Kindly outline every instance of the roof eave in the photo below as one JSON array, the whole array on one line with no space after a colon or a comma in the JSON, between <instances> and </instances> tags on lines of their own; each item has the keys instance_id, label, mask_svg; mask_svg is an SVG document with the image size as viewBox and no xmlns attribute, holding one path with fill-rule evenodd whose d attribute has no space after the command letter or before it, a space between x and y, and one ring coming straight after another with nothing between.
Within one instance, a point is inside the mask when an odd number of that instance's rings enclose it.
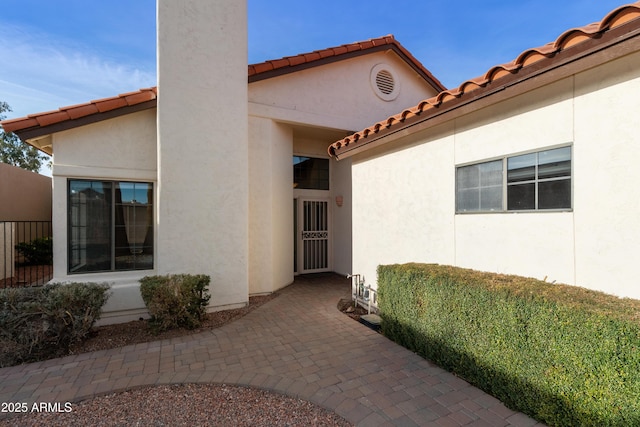
<instances>
[{"instance_id":1,"label":"roof eave","mask_svg":"<svg viewBox=\"0 0 640 427\"><path fill-rule=\"evenodd\" d=\"M489 82L485 85L418 114L407 114L409 118L401 120L401 124L380 125L378 131L368 132L366 136L354 134L354 140L337 148L333 143L328 150L330 155L338 160L343 159L387 143L402 135L432 127L477 109L486 107L588 69L640 50L640 22L636 20L604 32L599 36L581 42L527 66L514 70L512 74L501 77Z\"/></svg>"},{"instance_id":2,"label":"roof eave","mask_svg":"<svg viewBox=\"0 0 640 427\"><path fill-rule=\"evenodd\" d=\"M394 39L392 43L377 45L363 49L350 51L336 55L327 56L311 61L289 66L280 67L250 75L248 77L248 82L251 83L305 70L308 69L378 52L383 52L392 50L430 85L438 92L446 90L443 84L423 66L405 49Z\"/></svg>"},{"instance_id":3,"label":"roof eave","mask_svg":"<svg viewBox=\"0 0 640 427\"><path fill-rule=\"evenodd\" d=\"M133 105L123 107L100 113L93 114L76 119L71 119L45 126L37 126L13 131L18 135L22 141L24 141L43 151L45 151L37 145L29 143L32 140L36 140L55 133L98 122L157 107L157 99L153 99L148 101Z\"/></svg>"}]
</instances>

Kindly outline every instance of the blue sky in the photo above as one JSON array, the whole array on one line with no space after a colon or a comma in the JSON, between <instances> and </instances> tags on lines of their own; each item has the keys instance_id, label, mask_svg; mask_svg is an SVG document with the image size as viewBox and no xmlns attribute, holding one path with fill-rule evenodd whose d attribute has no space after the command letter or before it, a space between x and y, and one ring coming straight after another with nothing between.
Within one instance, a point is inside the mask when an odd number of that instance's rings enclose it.
<instances>
[{"instance_id":1,"label":"blue sky","mask_svg":"<svg viewBox=\"0 0 640 427\"><path fill-rule=\"evenodd\" d=\"M249 26L249 64L392 34L447 87L454 87L466 80L482 74L492 66L512 60L525 49L542 45L553 40L566 30L601 20L608 12L628 2L613 0L426 0L410 2L371 0L324 0L320 1L280 0L248 0ZM8 103L15 110L6 116L13 118L106 97L155 85L155 0L0 0L0 50L2 57L0 68L0 100Z\"/></svg>"}]
</instances>

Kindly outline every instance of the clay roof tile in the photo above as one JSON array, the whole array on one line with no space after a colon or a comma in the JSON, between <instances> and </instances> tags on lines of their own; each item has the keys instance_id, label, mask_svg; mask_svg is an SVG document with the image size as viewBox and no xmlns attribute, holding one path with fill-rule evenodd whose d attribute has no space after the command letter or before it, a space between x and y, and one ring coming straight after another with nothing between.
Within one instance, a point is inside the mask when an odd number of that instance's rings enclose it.
<instances>
[{"instance_id":1,"label":"clay roof tile","mask_svg":"<svg viewBox=\"0 0 640 427\"><path fill-rule=\"evenodd\" d=\"M39 114L34 117L37 121L39 126L47 126L51 124L56 123L70 119L70 118L66 111L55 111Z\"/></svg>"},{"instance_id":2,"label":"clay roof tile","mask_svg":"<svg viewBox=\"0 0 640 427\"><path fill-rule=\"evenodd\" d=\"M314 53L318 54L320 58L320 59L332 56L334 56L334 51L331 49L322 49L324 50L315 51Z\"/></svg>"},{"instance_id":3,"label":"clay roof tile","mask_svg":"<svg viewBox=\"0 0 640 427\"><path fill-rule=\"evenodd\" d=\"M460 86L462 93L467 93L474 90L482 88L487 82L488 84L488 80L481 77L476 78L465 82Z\"/></svg>"},{"instance_id":4,"label":"clay roof tile","mask_svg":"<svg viewBox=\"0 0 640 427\"><path fill-rule=\"evenodd\" d=\"M290 66L290 60L286 58L280 58L282 59L278 59L270 61L271 64L274 69L279 68Z\"/></svg>"},{"instance_id":5,"label":"clay roof tile","mask_svg":"<svg viewBox=\"0 0 640 427\"><path fill-rule=\"evenodd\" d=\"M529 65L540 60L551 56L559 50L555 45L556 44L552 42L542 46L534 48L528 49L521 53L514 61L514 63L519 64L521 67Z\"/></svg>"},{"instance_id":6,"label":"clay roof tile","mask_svg":"<svg viewBox=\"0 0 640 427\"><path fill-rule=\"evenodd\" d=\"M343 45L344 46L339 46L332 49L334 56L344 54L349 52L348 47Z\"/></svg>"},{"instance_id":7,"label":"clay roof tile","mask_svg":"<svg viewBox=\"0 0 640 427\"><path fill-rule=\"evenodd\" d=\"M273 70L273 66L271 62L262 62L264 63L254 64L249 66L250 69L253 69L255 74L263 73L264 72Z\"/></svg>"},{"instance_id":8,"label":"clay roof tile","mask_svg":"<svg viewBox=\"0 0 640 427\"><path fill-rule=\"evenodd\" d=\"M279 66L278 63L274 63L274 68L279 68L296 66L302 64L306 63L306 59L303 57L297 56L293 56L291 57L286 57L278 61L285 61L281 64L284 64Z\"/></svg>"},{"instance_id":9,"label":"clay roof tile","mask_svg":"<svg viewBox=\"0 0 640 427\"><path fill-rule=\"evenodd\" d=\"M5 132L11 132L22 129L38 126L38 122L36 118L32 117L24 117L20 118L17 118L5 120L1 123L3 128Z\"/></svg>"},{"instance_id":10,"label":"clay roof tile","mask_svg":"<svg viewBox=\"0 0 640 427\"><path fill-rule=\"evenodd\" d=\"M312 62L321 59L322 57L319 52L315 51L307 54L305 54L299 57L301 61L301 63L308 62Z\"/></svg>"},{"instance_id":11,"label":"clay roof tile","mask_svg":"<svg viewBox=\"0 0 640 427\"><path fill-rule=\"evenodd\" d=\"M101 113L124 107L128 105L126 99L118 97L109 98L98 100L92 101L96 106L96 107Z\"/></svg>"},{"instance_id":12,"label":"clay roof tile","mask_svg":"<svg viewBox=\"0 0 640 427\"><path fill-rule=\"evenodd\" d=\"M68 107L65 109L71 119L76 119L90 115L95 114L99 112L95 104L88 103L86 104L82 104L74 106Z\"/></svg>"},{"instance_id":13,"label":"clay roof tile","mask_svg":"<svg viewBox=\"0 0 640 427\"><path fill-rule=\"evenodd\" d=\"M487 82L493 81L499 78L510 75L516 72L521 66L512 62L506 64L495 66L488 70L484 77Z\"/></svg>"},{"instance_id":14,"label":"clay roof tile","mask_svg":"<svg viewBox=\"0 0 640 427\"><path fill-rule=\"evenodd\" d=\"M640 17L640 1L632 4L626 5L614 10L607 15L601 22L601 30L604 30L606 28L614 28L639 17Z\"/></svg>"},{"instance_id":15,"label":"clay roof tile","mask_svg":"<svg viewBox=\"0 0 640 427\"><path fill-rule=\"evenodd\" d=\"M151 91L138 91L131 93L120 95L120 97L125 99L128 105L135 105L143 102L150 101L156 98L156 94Z\"/></svg>"}]
</instances>

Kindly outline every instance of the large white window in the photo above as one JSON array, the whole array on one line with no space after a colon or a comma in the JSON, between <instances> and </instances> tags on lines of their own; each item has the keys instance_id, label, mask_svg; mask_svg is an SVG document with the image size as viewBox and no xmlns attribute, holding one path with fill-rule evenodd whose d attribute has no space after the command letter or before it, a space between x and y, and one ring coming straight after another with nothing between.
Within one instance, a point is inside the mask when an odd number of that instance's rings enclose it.
<instances>
[{"instance_id":1,"label":"large white window","mask_svg":"<svg viewBox=\"0 0 640 427\"><path fill-rule=\"evenodd\" d=\"M153 187L152 183L78 180L68 180L68 269L70 273L82 273L112 271L153 269Z\"/></svg>"},{"instance_id":2,"label":"large white window","mask_svg":"<svg viewBox=\"0 0 640 427\"><path fill-rule=\"evenodd\" d=\"M457 167L456 172L456 213L474 212L526 211L545 210L564 210L571 209L571 146L545 150L479 163Z\"/></svg>"}]
</instances>

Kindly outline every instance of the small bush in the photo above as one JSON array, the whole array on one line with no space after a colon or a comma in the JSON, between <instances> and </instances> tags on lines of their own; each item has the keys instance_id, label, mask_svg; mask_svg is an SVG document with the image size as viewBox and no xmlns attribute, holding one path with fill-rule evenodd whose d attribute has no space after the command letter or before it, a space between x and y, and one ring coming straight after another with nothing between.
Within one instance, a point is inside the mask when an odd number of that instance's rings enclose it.
<instances>
[{"instance_id":1,"label":"small bush","mask_svg":"<svg viewBox=\"0 0 640 427\"><path fill-rule=\"evenodd\" d=\"M16 250L22 255L23 255L28 265L47 265L52 263L53 257L53 243L51 237L42 237L34 239L30 242L22 242L15 245Z\"/></svg>"},{"instance_id":2,"label":"small bush","mask_svg":"<svg viewBox=\"0 0 640 427\"><path fill-rule=\"evenodd\" d=\"M209 275L183 275L147 276L140 280L141 285L140 289L142 297L151 316L150 325L154 331L158 332L173 328L182 327L192 329L200 327L210 296L206 291L210 281Z\"/></svg>"},{"instance_id":3,"label":"small bush","mask_svg":"<svg viewBox=\"0 0 640 427\"><path fill-rule=\"evenodd\" d=\"M0 290L0 341L4 348L0 358L0 366L10 366L20 363L43 360L68 354L71 346L85 338L100 315L102 308L109 296L109 286L91 283L73 283L69 284L54 284L36 288L16 288Z\"/></svg>"},{"instance_id":4,"label":"small bush","mask_svg":"<svg viewBox=\"0 0 640 427\"><path fill-rule=\"evenodd\" d=\"M453 372L498 398L511 408L525 413L552 426L628 426L640 424L640 301L620 298L575 286L556 285L529 278L481 272L447 266L415 264L379 266L378 271L378 286L383 332L388 337Z\"/></svg>"}]
</instances>

